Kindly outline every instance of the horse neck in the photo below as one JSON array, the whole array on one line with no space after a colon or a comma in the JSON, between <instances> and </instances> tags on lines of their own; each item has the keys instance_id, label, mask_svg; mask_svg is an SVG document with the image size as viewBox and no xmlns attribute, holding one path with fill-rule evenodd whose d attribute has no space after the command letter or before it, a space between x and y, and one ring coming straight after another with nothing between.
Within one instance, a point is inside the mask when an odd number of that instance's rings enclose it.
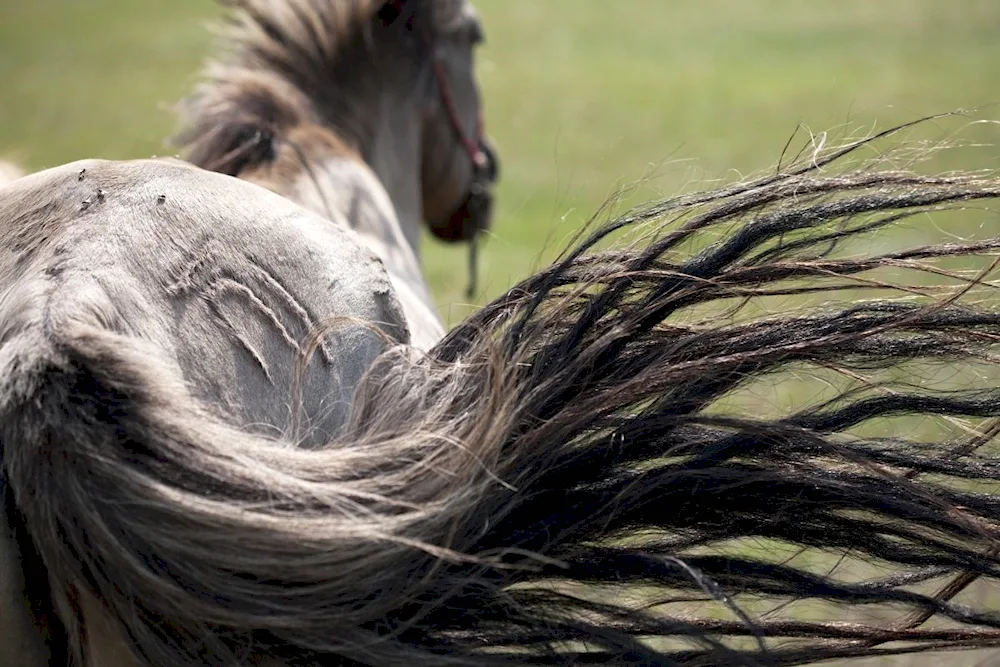
<instances>
[{"instance_id":1,"label":"horse neck","mask_svg":"<svg viewBox=\"0 0 1000 667\"><path fill-rule=\"evenodd\" d=\"M383 200L387 195L389 207L382 205L381 210L387 216L390 206L398 229L419 267L420 259L420 234L423 217L423 199L421 183L422 155L420 115L413 110L413 90L394 90L399 87L389 83L374 91L366 86L346 86L347 90L354 90L349 107L342 110L344 118L334 118L325 128L333 140L325 145L351 146L348 152L335 147L327 156L326 162L345 164L345 158L363 177L367 188L373 192L380 191L373 198Z\"/></svg>"},{"instance_id":2,"label":"horse neck","mask_svg":"<svg viewBox=\"0 0 1000 667\"><path fill-rule=\"evenodd\" d=\"M418 119L412 112L408 114L402 111L405 106L386 99L382 104L376 131L371 133L371 139L358 147L365 162L376 176L392 202L400 228L415 257L420 258L420 233L423 217L423 200L421 182L422 163L420 129Z\"/></svg>"}]
</instances>

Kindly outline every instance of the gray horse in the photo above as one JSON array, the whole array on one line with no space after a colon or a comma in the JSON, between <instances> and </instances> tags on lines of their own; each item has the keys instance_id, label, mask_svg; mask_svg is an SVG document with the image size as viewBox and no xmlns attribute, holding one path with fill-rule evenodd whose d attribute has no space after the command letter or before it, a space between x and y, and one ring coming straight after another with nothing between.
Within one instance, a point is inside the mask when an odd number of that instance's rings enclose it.
<instances>
[{"instance_id":1,"label":"gray horse","mask_svg":"<svg viewBox=\"0 0 1000 667\"><path fill-rule=\"evenodd\" d=\"M1000 618L989 603L952 600L975 580L1000 581L1000 468L995 455L1000 419L996 374L1000 313L980 296L996 289L986 275L950 271L948 261L1000 252L998 238L884 252L838 253L849 238L955 202L1000 198L1000 181L962 174L933 177L869 169L837 175L833 163L864 142L754 182L671 200L601 227L551 267L517 285L420 355L406 344L406 320L384 266L354 232L253 184L175 162L79 163L26 177L0 190L0 439L5 477L0 665L132 667L383 665L791 665L833 658L1000 646ZM772 416L723 407L735 392L772 383L783 375L826 374L838 395ZM899 416L946 419L942 432L905 431L886 438L866 426ZM945 276L959 286L946 291L897 276L899 269ZM646 231L647 244L603 245L615 231ZM789 311L789 296L819 291L823 305ZM801 615L793 601L822 601L836 616Z\"/></svg>"},{"instance_id":2,"label":"gray horse","mask_svg":"<svg viewBox=\"0 0 1000 667\"><path fill-rule=\"evenodd\" d=\"M326 217L345 221L383 259L406 314L414 346L426 350L444 334L420 265L420 231L424 220L439 239L473 241L490 226L492 187L498 172L498 162L483 129L482 115L474 71L474 50L484 33L473 6L465 0L335 3L328 0L241 0L224 33L223 57L209 65L204 83L182 106L185 128L178 140L194 164L258 183Z\"/></svg>"}]
</instances>

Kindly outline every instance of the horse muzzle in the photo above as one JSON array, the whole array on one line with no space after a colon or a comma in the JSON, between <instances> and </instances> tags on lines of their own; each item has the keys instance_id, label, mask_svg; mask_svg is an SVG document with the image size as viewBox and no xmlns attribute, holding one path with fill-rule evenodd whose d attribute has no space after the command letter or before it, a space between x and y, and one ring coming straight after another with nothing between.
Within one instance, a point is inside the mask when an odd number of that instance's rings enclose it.
<instances>
[{"instance_id":1,"label":"horse muzzle","mask_svg":"<svg viewBox=\"0 0 1000 667\"><path fill-rule=\"evenodd\" d=\"M500 176L500 162L494 147L488 139L484 139L479 142L479 147L485 157L483 165L474 167L473 176L464 201L450 216L439 222L429 224L429 228L433 235L440 240L451 243L470 241L482 232L486 231L491 227L493 211L493 189Z\"/></svg>"}]
</instances>

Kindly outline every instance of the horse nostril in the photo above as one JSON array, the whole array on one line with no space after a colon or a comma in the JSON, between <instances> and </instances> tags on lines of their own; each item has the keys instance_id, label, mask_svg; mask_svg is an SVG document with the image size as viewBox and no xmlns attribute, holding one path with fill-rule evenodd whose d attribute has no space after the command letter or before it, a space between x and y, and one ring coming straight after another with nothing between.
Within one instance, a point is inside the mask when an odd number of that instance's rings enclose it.
<instances>
[{"instance_id":1,"label":"horse nostril","mask_svg":"<svg viewBox=\"0 0 1000 667\"><path fill-rule=\"evenodd\" d=\"M484 140L480 142L480 148L486 156L486 176L489 181L493 183L499 181L501 168L499 158L491 142Z\"/></svg>"}]
</instances>

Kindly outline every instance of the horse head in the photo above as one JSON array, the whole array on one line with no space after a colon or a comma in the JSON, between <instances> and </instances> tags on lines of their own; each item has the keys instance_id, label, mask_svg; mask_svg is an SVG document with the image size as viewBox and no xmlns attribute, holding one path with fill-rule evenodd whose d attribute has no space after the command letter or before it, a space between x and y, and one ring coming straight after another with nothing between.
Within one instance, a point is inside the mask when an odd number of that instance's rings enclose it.
<instances>
[{"instance_id":1,"label":"horse head","mask_svg":"<svg viewBox=\"0 0 1000 667\"><path fill-rule=\"evenodd\" d=\"M340 3L329 0L290 0L281 4L258 0L236 0L225 3L237 6L230 16L223 56L210 65L205 83L184 103L185 127L179 139L196 165L257 181L312 208L338 208L336 187L314 207L296 193L295 179L325 180L325 168L332 155L353 152L372 170L390 198L409 246L418 258L420 226L423 222L436 237L448 241L470 240L490 226L493 185L499 174L499 160L484 130L481 99L475 73L475 50L485 34L476 11L468 0L401 0Z\"/></svg>"},{"instance_id":2,"label":"horse head","mask_svg":"<svg viewBox=\"0 0 1000 667\"><path fill-rule=\"evenodd\" d=\"M410 37L401 41L409 46L413 62L419 63L421 90L425 103L425 120L423 131L422 199L424 218L434 237L447 242L469 241L490 228L492 216L492 191L499 175L499 158L485 133L482 106L474 68L476 48L485 40L485 32L474 6L465 0L410 0L410 2L386 2L377 17Z\"/></svg>"}]
</instances>

